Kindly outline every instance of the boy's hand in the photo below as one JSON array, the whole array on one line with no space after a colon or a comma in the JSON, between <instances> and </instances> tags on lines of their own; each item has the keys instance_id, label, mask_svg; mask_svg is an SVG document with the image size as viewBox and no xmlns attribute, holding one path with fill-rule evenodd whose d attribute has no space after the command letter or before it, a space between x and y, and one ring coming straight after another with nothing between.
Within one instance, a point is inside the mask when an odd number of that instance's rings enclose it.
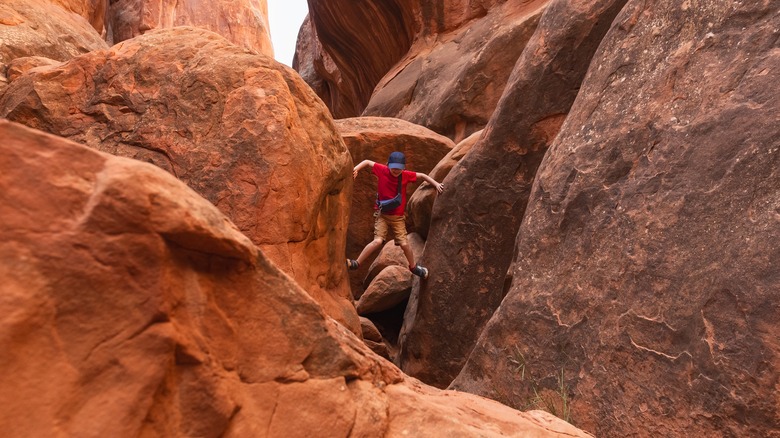
<instances>
[{"instance_id":1,"label":"boy's hand","mask_svg":"<svg viewBox=\"0 0 780 438\"><path fill-rule=\"evenodd\" d=\"M438 182L434 185L438 193L442 193L444 189L444 185L442 183L438 183Z\"/></svg>"},{"instance_id":2,"label":"boy's hand","mask_svg":"<svg viewBox=\"0 0 780 438\"><path fill-rule=\"evenodd\" d=\"M353 179L356 179L360 169L356 166L353 170Z\"/></svg>"}]
</instances>

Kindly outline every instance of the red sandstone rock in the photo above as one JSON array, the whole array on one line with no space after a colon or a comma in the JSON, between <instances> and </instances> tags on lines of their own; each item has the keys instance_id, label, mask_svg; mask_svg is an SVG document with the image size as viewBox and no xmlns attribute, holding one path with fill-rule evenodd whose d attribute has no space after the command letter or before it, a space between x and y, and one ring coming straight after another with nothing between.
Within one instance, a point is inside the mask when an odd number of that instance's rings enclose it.
<instances>
[{"instance_id":1,"label":"red sandstone rock","mask_svg":"<svg viewBox=\"0 0 780 438\"><path fill-rule=\"evenodd\" d=\"M484 15L466 23L454 31L432 38L418 39L407 54L377 84L362 115L396 117L425 126L458 142L486 125L500 98L514 65L534 31L548 0L535 0L530 2L504 2L489 6Z\"/></svg>"},{"instance_id":2,"label":"red sandstone rock","mask_svg":"<svg viewBox=\"0 0 780 438\"><path fill-rule=\"evenodd\" d=\"M44 57L36 56L17 58L10 62L8 66L6 75L9 83L15 80L28 71L42 67L44 68L59 65L61 62Z\"/></svg>"},{"instance_id":3,"label":"red sandstone rock","mask_svg":"<svg viewBox=\"0 0 780 438\"><path fill-rule=\"evenodd\" d=\"M400 363L405 372L435 386L447 386L461 369L481 330L501 302L508 287L506 273L513 256L514 240L522 220L537 168L576 97L580 84L603 37L625 0L557 0L548 6L536 32L518 61L496 111L481 138L450 172L445 181L446 191L437 198L433 210L429 235L421 263L430 269L430 278L413 291L403 329Z\"/></svg>"},{"instance_id":4,"label":"red sandstone rock","mask_svg":"<svg viewBox=\"0 0 780 438\"><path fill-rule=\"evenodd\" d=\"M292 64L293 69L297 71L303 79L327 105L334 117L345 117L353 115L353 111L341 109L339 105L344 103L338 99L338 93L332 94L330 83L339 82L339 72L333 61L327 53L323 51L315 29L310 20L310 16L307 15L299 31L296 45L296 49Z\"/></svg>"},{"instance_id":5,"label":"red sandstone rock","mask_svg":"<svg viewBox=\"0 0 780 438\"><path fill-rule=\"evenodd\" d=\"M109 0L48 0L52 3L57 4L67 10L75 13L81 16L90 23L95 30L101 35L104 33L105 21Z\"/></svg>"},{"instance_id":6,"label":"red sandstone rock","mask_svg":"<svg viewBox=\"0 0 780 438\"><path fill-rule=\"evenodd\" d=\"M369 285L356 304L357 313L364 316L373 313L387 310L401 303L408 298L410 293L413 282L413 275L407 266L399 266L395 265L388 267L380 272Z\"/></svg>"},{"instance_id":7,"label":"red sandstone rock","mask_svg":"<svg viewBox=\"0 0 780 438\"><path fill-rule=\"evenodd\" d=\"M326 1L312 0L310 4L311 23L303 29L297 53L304 61L297 66L306 72L305 79L315 88L337 118L352 117L359 115L397 117L428 127L457 141L484 127L495 108L512 68L534 30L540 14L549 0L536 0L521 2L461 0L442 2L411 0Z\"/></svg>"},{"instance_id":8,"label":"red sandstone rock","mask_svg":"<svg viewBox=\"0 0 780 438\"><path fill-rule=\"evenodd\" d=\"M571 113L540 168L517 241L512 287L452 387L482 394L516 406L532 390L526 382L536 380L551 388L564 370L574 422L602 437L641 436L777 436L780 419L778 381L780 374L780 244L780 53L777 46L780 21L776 2L706 3L629 1L601 45ZM514 370L505 353L514 348L525 356L525 382Z\"/></svg>"},{"instance_id":9,"label":"red sandstone rock","mask_svg":"<svg viewBox=\"0 0 780 438\"><path fill-rule=\"evenodd\" d=\"M385 244L369 267L365 278L363 281L363 288L366 288L380 272L390 266L397 266L408 267L408 262L402 249L391 240ZM421 257L425 243L419 234L412 232L407 235L407 239L412 251L415 261Z\"/></svg>"},{"instance_id":10,"label":"red sandstone rock","mask_svg":"<svg viewBox=\"0 0 780 438\"><path fill-rule=\"evenodd\" d=\"M0 96L7 85L6 71L7 65L17 58L35 56L40 56L59 61L64 61L83 53L109 47L86 21L45 0L4 0L0 6Z\"/></svg>"},{"instance_id":11,"label":"red sandstone rock","mask_svg":"<svg viewBox=\"0 0 780 438\"><path fill-rule=\"evenodd\" d=\"M426 387L370 352L357 338L327 317L309 296L262 255L216 208L172 176L149 164L109 155L5 121L0 121L0 218L0 352L0 425L17 436L211 436L242 437L312 436L326 430L328 436L525 436L554 437L589 436L568 424L541 411L522 413L481 397Z\"/></svg>"},{"instance_id":12,"label":"red sandstone rock","mask_svg":"<svg viewBox=\"0 0 780 438\"><path fill-rule=\"evenodd\" d=\"M427 239L433 206L435 200L438 195L434 187L426 182L423 182L409 199L407 206L407 215L411 223L411 228L421 235L423 239ZM481 130L474 133L459 143L435 166L430 175L433 179L440 182L444 180L451 170L471 149L481 137L483 131Z\"/></svg>"},{"instance_id":13,"label":"red sandstone rock","mask_svg":"<svg viewBox=\"0 0 780 438\"><path fill-rule=\"evenodd\" d=\"M453 142L447 138L425 128L399 119L370 117L337 120L336 124L350 152L355 165L365 159L385 164L390 153L394 151L401 151L406 154L408 170L427 174L454 146ZM373 214L376 197L376 177L368 170L364 170L355 181L347 240L347 257L356 258L362 250L373 238L374 221ZM360 269L350 274L353 295L357 297L362 293L362 280L365 276L369 265L373 259L369 259ZM407 196L410 196L422 180L408 185Z\"/></svg>"},{"instance_id":14,"label":"red sandstone rock","mask_svg":"<svg viewBox=\"0 0 780 438\"><path fill-rule=\"evenodd\" d=\"M32 72L14 81L0 101L0 116L78 141L104 151L150 162L171 172L223 211L270 259L291 276L325 308L327 313L357 332L359 327L347 280L343 252L352 182L350 157L326 109L300 78L291 70L266 57L245 52L214 33L191 27L151 32L113 47L110 51L93 52L43 72Z\"/></svg>"},{"instance_id":15,"label":"red sandstone rock","mask_svg":"<svg viewBox=\"0 0 780 438\"><path fill-rule=\"evenodd\" d=\"M382 342L382 337L380 333L374 324L367 318L360 316L361 332L364 340L370 340L376 342Z\"/></svg>"},{"instance_id":16,"label":"red sandstone rock","mask_svg":"<svg viewBox=\"0 0 780 438\"><path fill-rule=\"evenodd\" d=\"M409 50L414 32L414 12L404 4L396 0L370 0L357 2L353 0L310 0L309 5L309 19L313 29L311 33L319 43L308 45L317 50L312 54L314 69L327 84L326 94L323 98L336 118L355 117L361 115L377 83ZM304 49L299 47L296 51L299 57ZM307 81L315 77L307 76Z\"/></svg>"},{"instance_id":17,"label":"red sandstone rock","mask_svg":"<svg viewBox=\"0 0 780 438\"><path fill-rule=\"evenodd\" d=\"M233 43L256 53L273 57L273 48L270 38L266 0L178 0L174 2L163 0L119 0L111 2L108 15L110 31L108 39L115 44L138 36L155 29L164 29L179 26L191 26L210 30L223 36Z\"/></svg>"}]
</instances>

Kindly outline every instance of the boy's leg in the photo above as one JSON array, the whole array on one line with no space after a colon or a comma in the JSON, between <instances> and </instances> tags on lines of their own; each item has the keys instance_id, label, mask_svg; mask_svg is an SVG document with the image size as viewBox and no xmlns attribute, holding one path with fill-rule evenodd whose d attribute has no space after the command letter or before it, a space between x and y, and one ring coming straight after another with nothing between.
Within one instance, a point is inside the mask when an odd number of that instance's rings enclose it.
<instances>
[{"instance_id":1,"label":"boy's leg","mask_svg":"<svg viewBox=\"0 0 780 438\"><path fill-rule=\"evenodd\" d=\"M409 244L405 241L404 243L400 244L396 242L401 248L408 262L408 267L409 265L410 269L415 266L415 262L413 252Z\"/></svg>"},{"instance_id":2,"label":"boy's leg","mask_svg":"<svg viewBox=\"0 0 780 438\"><path fill-rule=\"evenodd\" d=\"M415 264L414 256L410 246L408 245L406 228L405 227L405 220L404 216L391 216L389 220L395 243L400 246L408 262L409 269L413 274L425 279L428 277L428 269Z\"/></svg>"},{"instance_id":3,"label":"boy's leg","mask_svg":"<svg viewBox=\"0 0 780 438\"><path fill-rule=\"evenodd\" d=\"M347 259L347 265L350 270L355 270L373 253L382 246L388 231L388 225L377 210L374 215L375 219L374 234L374 240L373 240L365 246L356 260Z\"/></svg>"},{"instance_id":4,"label":"boy's leg","mask_svg":"<svg viewBox=\"0 0 780 438\"><path fill-rule=\"evenodd\" d=\"M362 264L369 256L382 246L384 239L376 238L366 245L358 257L356 261L357 261L358 265Z\"/></svg>"}]
</instances>

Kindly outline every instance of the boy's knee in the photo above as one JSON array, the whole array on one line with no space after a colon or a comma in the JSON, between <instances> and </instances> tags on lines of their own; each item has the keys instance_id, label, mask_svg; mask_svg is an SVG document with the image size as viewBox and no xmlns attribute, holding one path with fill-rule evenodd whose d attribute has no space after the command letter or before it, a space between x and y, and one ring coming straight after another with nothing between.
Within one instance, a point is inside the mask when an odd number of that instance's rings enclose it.
<instances>
[{"instance_id":1,"label":"boy's knee","mask_svg":"<svg viewBox=\"0 0 780 438\"><path fill-rule=\"evenodd\" d=\"M382 245L384 243L384 239L379 238L375 238L372 242L372 244L377 245Z\"/></svg>"}]
</instances>

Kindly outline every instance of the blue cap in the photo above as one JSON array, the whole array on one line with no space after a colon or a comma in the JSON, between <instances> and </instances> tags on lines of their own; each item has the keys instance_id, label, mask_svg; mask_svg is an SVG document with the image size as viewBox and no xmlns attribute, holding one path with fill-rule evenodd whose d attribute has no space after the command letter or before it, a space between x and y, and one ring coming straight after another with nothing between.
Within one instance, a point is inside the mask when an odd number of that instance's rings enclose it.
<instances>
[{"instance_id":1,"label":"blue cap","mask_svg":"<svg viewBox=\"0 0 780 438\"><path fill-rule=\"evenodd\" d=\"M388 160L388 168L393 169L405 169L405 155L401 152L395 151L390 154Z\"/></svg>"}]
</instances>

